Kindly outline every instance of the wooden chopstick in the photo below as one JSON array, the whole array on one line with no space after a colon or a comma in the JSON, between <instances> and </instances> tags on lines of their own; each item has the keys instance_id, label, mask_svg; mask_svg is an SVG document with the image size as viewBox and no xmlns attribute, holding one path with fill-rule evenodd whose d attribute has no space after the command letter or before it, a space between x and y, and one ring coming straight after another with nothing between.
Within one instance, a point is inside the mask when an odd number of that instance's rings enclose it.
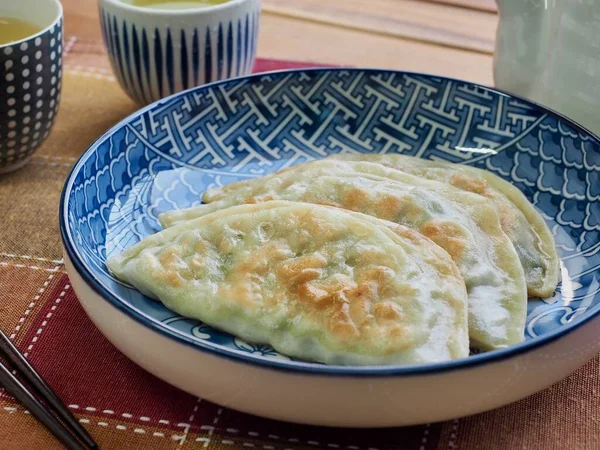
<instances>
[{"instance_id":1,"label":"wooden chopstick","mask_svg":"<svg viewBox=\"0 0 600 450\"><path fill-rule=\"evenodd\" d=\"M66 424L88 447L93 449L97 448L97 444L49 386L39 375L13 344L4 332L0 329L0 355L4 357L13 365L13 369L23 377ZM70 435L68 429L51 414L45 408L12 373L10 369L0 362L0 384L70 449L86 449Z\"/></svg>"}]
</instances>

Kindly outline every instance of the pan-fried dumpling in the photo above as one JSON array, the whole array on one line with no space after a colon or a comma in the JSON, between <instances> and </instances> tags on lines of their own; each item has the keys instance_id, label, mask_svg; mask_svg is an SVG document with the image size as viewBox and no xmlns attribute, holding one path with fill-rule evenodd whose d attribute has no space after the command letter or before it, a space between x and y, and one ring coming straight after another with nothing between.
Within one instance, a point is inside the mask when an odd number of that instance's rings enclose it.
<instances>
[{"instance_id":1,"label":"pan-fried dumpling","mask_svg":"<svg viewBox=\"0 0 600 450\"><path fill-rule=\"evenodd\" d=\"M507 234L515 247L525 272L529 296L550 297L555 290L559 279L559 261L552 233L541 216L519 189L491 172L469 166L439 161L434 161L396 154L342 154L331 158L336 159L375 162L399 170L422 177L448 183L460 189L466 190L490 198L495 204L503 229Z\"/></svg>"},{"instance_id":2,"label":"pan-fried dumpling","mask_svg":"<svg viewBox=\"0 0 600 450\"><path fill-rule=\"evenodd\" d=\"M493 205L487 198L455 188L447 184L420 178L374 163L326 160L321 160L297 166L279 173L242 183L238 189L229 189L228 195L215 202L186 210L171 211L162 215L159 220L166 227L237 204L262 202L272 200L285 200L328 205L360 212L407 226L430 238L448 252L457 264L465 281L469 297L469 332L472 346L484 350L504 347L523 341L527 296L524 274L513 245L501 228Z\"/></svg>"},{"instance_id":3,"label":"pan-fried dumpling","mask_svg":"<svg viewBox=\"0 0 600 450\"><path fill-rule=\"evenodd\" d=\"M376 365L436 362L468 356L467 303L465 286L457 267L446 253L431 241L410 229L364 215L330 207L291 202L268 202L262 204L236 206L174 226L150 236L106 262L109 269L119 278L183 316L197 319L251 342L269 344L286 355L329 364Z\"/></svg>"}]
</instances>

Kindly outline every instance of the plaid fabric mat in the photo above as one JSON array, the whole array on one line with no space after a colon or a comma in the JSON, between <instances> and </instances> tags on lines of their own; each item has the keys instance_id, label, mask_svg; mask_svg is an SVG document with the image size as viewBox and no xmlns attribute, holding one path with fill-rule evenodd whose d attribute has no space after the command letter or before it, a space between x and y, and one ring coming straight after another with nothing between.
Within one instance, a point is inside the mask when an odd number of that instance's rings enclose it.
<instances>
[{"instance_id":1,"label":"plaid fabric mat","mask_svg":"<svg viewBox=\"0 0 600 450\"><path fill-rule=\"evenodd\" d=\"M62 102L56 125L49 139L23 169L0 178L0 324L96 439L103 449L183 449L187 448L293 450L321 448L346 450L399 449L422 450L449 449L600 449L600 358L596 358L570 377L541 393L498 410L454 421L404 428L376 430L352 430L311 427L266 420L226 409L189 395L153 377L120 354L99 332L81 309L64 271L57 220L60 191L70 168L76 159L99 134L137 108L116 84L100 42L67 39ZM0 449L52 449L61 447L53 437L6 394L0 390ZM257 63L257 71L304 66L293 62L262 60Z\"/></svg>"}]
</instances>

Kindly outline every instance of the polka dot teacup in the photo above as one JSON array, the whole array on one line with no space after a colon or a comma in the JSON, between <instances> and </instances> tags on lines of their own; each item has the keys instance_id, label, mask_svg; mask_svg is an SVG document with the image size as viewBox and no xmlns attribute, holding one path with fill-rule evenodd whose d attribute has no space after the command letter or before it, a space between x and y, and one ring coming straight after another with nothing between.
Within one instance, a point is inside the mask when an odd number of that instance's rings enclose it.
<instances>
[{"instance_id":1,"label":"polka dot teacup","mask_svg":"<svg viewBox=\"0 0 600 450\"><path fill-rule=\"evenodd\" d=\"M60 99L62 67L63 29L63 16L61 4L58 0L19 0L19 2L8 2L4 5L0 5L0 16L20 18L40 27L41 31L27 38L0 46L0 173L12 171L24 165L31 156L48 136L54 123Z\"/></svg>"}]
</instances>

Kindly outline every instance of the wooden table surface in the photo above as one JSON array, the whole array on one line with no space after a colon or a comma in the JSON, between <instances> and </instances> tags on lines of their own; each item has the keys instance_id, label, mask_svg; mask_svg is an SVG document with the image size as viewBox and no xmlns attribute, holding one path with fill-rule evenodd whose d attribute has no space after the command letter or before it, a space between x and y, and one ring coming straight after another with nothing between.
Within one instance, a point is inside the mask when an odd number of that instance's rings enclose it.
<instances>
[{"instance_id":1,"label":"wooden table surface","mask_svg":"<svg viewBox=\"0 0 600 450\"><path fill-rule=\"evenodd\" d=\"M342 65L410 70L461 78L492 86L492 56L497 19L494 0L368 0L262 0L262 13L258 55L262 57L328 63ZM100 36L96 0L62 0L65 11L66 36L83 40L98 40Z\"/></svg>"}]
</instances>

